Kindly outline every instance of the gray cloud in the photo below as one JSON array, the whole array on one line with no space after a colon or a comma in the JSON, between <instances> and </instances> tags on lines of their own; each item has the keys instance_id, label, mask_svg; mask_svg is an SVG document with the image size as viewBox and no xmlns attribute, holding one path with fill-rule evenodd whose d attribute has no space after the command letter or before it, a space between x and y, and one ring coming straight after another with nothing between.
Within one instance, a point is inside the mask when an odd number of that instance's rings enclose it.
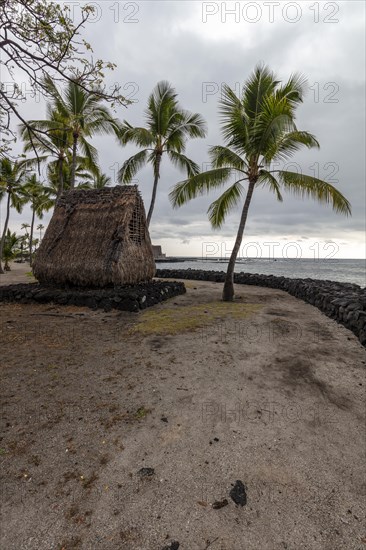
<instances>
[{"instance_id":1,"label":"gray cloud","mask_svg":"<svg viewBox=\"0 0 366 550\"><path fill-rule=\"evenodd\" d=\"M296 23L285 21L283 3L276 9L273 24L269 20L268 9L263 2L257 2L263 13L257 24L245 21L242 10L246 3L241 2L241 14L237 24L229 14L226 23L222 22L221 1L210 5L218 7L218 13L208 17L207 23L201 22L204 3L157 1L131 3L136 7L123 10L124 4L106 0L99 2L100 19L88 27L86 34L97 56L117 63L118 68L108 79L109 84L119 82L135 103L126 109L119 109L118 116L134 124L143 124L143 113L148 95L159 79L168 79L176 88L183 106L204 116L208 124L208 137L203 140L194 140L188 144L187 154L204 167L208 161L207 146L222 143L217 113L221 83L227 83L238 90L258 61L263 60L284 80L294 71L301 71L308 77L309 92L298 114L298 126L315 134L321 145L320 151L303 151L293 158L305 173L318 173L321 178L333 177L336 185L352 203L353 216L349 218L338 216L329 208L285 194L284 203L278 203L270 192L260 188L255 194L248 221L247 235L296 235L304 240L310 237L331 239L333 234L357 241L362 256L362 232L365 227L365 172L364 157L365 141L364 120L365 110L363 26L365 6L359 1L325 3L297 2L302 14ZM175 243L188 243L193 239L214 235L234 239L238 222L238 209L229 216L222 230L213 232L207 219L207 207L219 194L202 197L174 212L169 202L168 194L174 184L184 176L164 159L151 232L154 241L169 239L169 253L174 254ZM137 150L133 147L120 148L111 137L94 138L104 171L113 178L117 169L125 159ZM149 203L152 180L151 166L138 173L137 179L147 207ZM28 117L39 117L44 105L30 100L23 108ZM12 225L19 227L21 218L12 215ZM287 11L287 18L296 19L296 11ZM118 21L114 22L118 3Z\"/></svg>"}]
</instances>

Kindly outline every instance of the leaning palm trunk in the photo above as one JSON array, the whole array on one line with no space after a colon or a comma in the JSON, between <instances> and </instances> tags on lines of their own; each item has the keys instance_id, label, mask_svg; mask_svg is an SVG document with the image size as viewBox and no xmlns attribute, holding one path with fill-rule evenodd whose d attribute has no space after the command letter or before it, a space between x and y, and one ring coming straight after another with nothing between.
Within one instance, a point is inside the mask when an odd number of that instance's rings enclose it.
<instances>
[{"instance_id":1,"label":"leaning palm trunk","mask_svg":"<svg viewBox=\"0 0 366 550\"><path fill-rule=\"evenodd\" d=\"M4 270L3 270L1 262L3 254L4 247L6 235L7 230L9 221L10 213L10 198L11 200L10 190L8 190L7 206L5 222L2 237L0 243L0 274L4 274Z\"/></svg>"},{"instance_id":2,"label":"leaning palm trunk","mask_svg":"<svg viewBox=\"0 0 366 550\"><path fill-rule=\"evenodd\" d=\"M155 204L157 189L158 181L160 177L160 166L162 154L161 153L157 153L155 165L155 176L154 180L152 196L150 205L147 217L147 226L149 227L151 219Z\"/></svg>"},{"instance_id":3,"label":"leaning palm trunk","mask_svg":"<svg viewBox=\"0 0 366 550\"><path fill-rule=\"evenodd\" d=\"M248 212L254 189L256 181L254 180L250 180L247 193L245 202L243 208L237 235L233 250L232 251L228 266L222 295L223 301L234 301L234 270L237 257L242 241L244 231L246 223Z\"/></svg>"},{"instance_id":4,"label":"leaning palm trunk","mask_svg":"<svg viewBox=\"0 0 366 550\"><path fill-rule=\"evenodd\" d=\"M32 267L33 261L32 255L33 245L33 234L34 230L35 214L35 209L33 204L32 211L32 217L30 233L29 246L30 263L30 267Z\"/></svg>"},{"instance_id":5,"label":"leaning palm trunk","mask_svg":"<svg viewBox=\"0 0 366 550\"><path fill-rule=\"evenodd\" d=\"M74 189L75 185L76 162L77 146L78 138L78 134L74 132L73 137L72 160L72 169L71 174L70 189Z\"/></svg>"}]
</instances>

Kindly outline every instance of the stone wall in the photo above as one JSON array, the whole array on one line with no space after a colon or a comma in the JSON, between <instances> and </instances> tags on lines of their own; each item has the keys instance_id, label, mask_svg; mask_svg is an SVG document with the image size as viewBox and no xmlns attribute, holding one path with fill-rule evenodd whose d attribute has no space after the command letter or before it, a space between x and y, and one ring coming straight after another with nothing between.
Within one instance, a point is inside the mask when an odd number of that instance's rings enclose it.
<instances>
[{"instance_id":1,"label":"stone wall","mask_svg":"<svg viewBox=\"0 0 366 550\"><path fill-rule=\"evenodd\" d=\"M73 288L67 289L37 284L18 284L6 286L0 286L0 302L37 303L51 303L62 305L70 305L81 306L108 311L112 309L135 312L186 292L183 282L154 281L135 285L100 289L79 289Z\"/></svg>"},{"instance_id":2,"label":"stone wall","mask_svg":"<svg viewBox=\"0 0 366 550\"><path fill-rule=\"evenodd\" d=\"M295 279L270 275L266 275L243 273L235 273L234 277L235 283L242 284L268 287L282 290L315 306L328 316L352 331L359 339L362 345L366 347L366 290L355 284L335 282L326 280L306 279ZM223 282L225 278L225 272L193 270L165 270L156 271L156 277L167 278L189 279L207 281Z\"/></svg>"}]
</instances>

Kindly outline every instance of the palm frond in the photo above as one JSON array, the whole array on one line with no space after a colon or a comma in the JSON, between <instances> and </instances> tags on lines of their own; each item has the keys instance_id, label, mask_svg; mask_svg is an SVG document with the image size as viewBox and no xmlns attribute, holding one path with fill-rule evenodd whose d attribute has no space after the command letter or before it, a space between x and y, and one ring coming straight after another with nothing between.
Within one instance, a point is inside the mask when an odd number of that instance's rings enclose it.
<instances>
[{"instance_id":1,"label":"palm frond","mask_svg":"<svg viewBox=\"0 0 366 550\"><path fill-rule=\"evenodd\" d=\"M233 90L227 85L222 86L222 95L219 104L219 115L221 122L221 128L223 137L225 141L229 146L233 146L238 149L243 151L248 143L249 141L249 120L242 103Z\"/></svg>"},{"instance_id":2,"label":"palm frond","mask_svg":"<svg viewBox=\"0 0 366 550\"><path fill-rule=\"evenodd\" d=\"M187 172L187 177L191 177L197 175L200 170L198 165L194 161L190 159L186 156L180 153L173 151L168 151L169 158L175 166Z\"/></svg>"},{"instance_id":3,"label":"palm frond","mask_svg":"<svg viewBox=\"0 0 366 550\"><path fill-rule=\"evenodd\" d=\"M274 92L279 83L276 79L274 73L270 71L266 65L258 64L251 75L246 82L244 86L242 98L242 103L248 116L252 121L256 121L259 113L261 112L264 101Z\"/></svg>"},{"instance_id":4,"label":"palm frond","mask_svg":"<svg viewBox=\"0 0 366 550\"><path fill-rule=\"evenodd\" d=\"M243 188L239 182L235 182L232 186L227 189L220 197L211 204L208 210L208 217L211 224L213 228L217 229L221 228L225 220L228 213L236 206L237 206L238 202L241 197Z\"/></svg>"},{"instance_id":5,"label":"palm frond","mask_svg":"<svg viewBox=\"0 0 366 550\"><path fill-rule=\"evenodd\" d=\"M212 189L222 186L229 179L233 172L231 168L218 168L220 169L215 169L204 172L176 184L172 191L170 192L169 197L172 203L173 207L177 207L181 206L190 200L200 195L207 193Z\"/></svg>"},{"instance_id":6,"label":"palm frond","mask_svg":"<svg viewBox=\"0 0 366 550\"><path fill-rule=\"evenodd\" d=\"M213 146L209 148L209 153L212 165L214 168L229 167L241 172L246 173L246 170L248 170L248 166L244 159L234 151L233 151L227 147L221 146Z\"/></svg>"},{"instance_id":7,"label":"palm frond","mask_svg":"<svg viewBox=\"0 0 366 550\"><path fill-rule=\"evenodd\" d=\"M305 131L294 130L296 131L285 132L279 139L274 139L268 144L267 149L264 154L264 159L267 164L273 161L285 160L289 158L304 146L308 148L320 148L319 143L313 134Z\"/></svg>"},{"instance_id":8,"label":"palm frond","mask_svg":"<svg viewBox=\"0 0 366 550\"><path fill-rule=\"evenodd\" d=\"M97 149L93 146L86 140L84 136L80 136L79 140L80 146L80 148L85 156L88 160L90 166L94 166L97 165L98 159L98 153Z\"/></svg>"},{"instance_id":9,"label":"palm frond","mask_svg":"<svg viewBox=\"0 0 366 550\"><path fill-rule=\"evenodd\" d=\"M306 90L307 84L307 80L305 76L300 73L295 73L290 76L288 81L276 91L275 95L277 100L286 100L290 104L293 110L297 105L297 104L302 103L304 94Z\"/></svg>"},{"instance_id":10,"label":"palm frond","mask_svg":"<svg viewBox=\"0 0 366 550\"><path fill-rule=\"evenodd\" d=\"M139 152L128 159L124 162L122 166L118 172L117 178L119 183L127 184L131 182L137 172L146 164L149 151L146 149Z\"/></svg>"},{"instance_id":11,"label":"palm frond","mask_svg":"<svg viewBox=\"0 0 366 550\"><path fill-rule=\"evenodd\" d=\"M145 113L150 129L155 135L164 135L168 127L172 112L176 111L178 109L177 94L175 90L168 81L160 81L156 86L148 99L148 106Z\"/></svg>"},{"instance_id":12,"label":"palm frond","mask_svg":"<svg viewBox=\"0 0 366 550\"><path fill-rule=\"evenodd\" d=\"M259 186L261 184L266 186L275 194L278 201L281 202L284 200L280 191L280 184L272 173L263 169L261 169L259 177L257 182Z\"/></svg>"},{"instance_id":13,"label":"palm frond","mask_svg":"<svg viewBox=\"0 0 366 550\"><path fill-rule=\"evenodd\" d=\"M287 171L278 171L278 177L285 190L289 191L297 196L304 197L310 197L321 203L331 204L334 211L349 216L351 213L351 206L348 200L332 185L322 180L310 176Z\"/></svg>"},{"instance_id":14,"label":"palm frond","mask_svg":"<svg viewBox=\"0 0 366 550\"><path fill-rule=\"evenodd\" d=\"M123 146L129 143L133 143L141 147L148 147L154 145L154 137L150 130L142 127L133 127L125 120L122 125L119 134L120 141Z\"/></svg>"}]
</instances>

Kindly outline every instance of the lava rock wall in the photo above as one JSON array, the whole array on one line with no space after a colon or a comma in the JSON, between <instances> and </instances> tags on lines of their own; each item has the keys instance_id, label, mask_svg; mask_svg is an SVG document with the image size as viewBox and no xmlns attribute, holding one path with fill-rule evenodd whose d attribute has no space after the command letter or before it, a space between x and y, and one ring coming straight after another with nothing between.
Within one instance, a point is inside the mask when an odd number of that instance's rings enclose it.
<instances>
[{"instance_id":1,"label":"lava rock wall","mask_svg":"<svg viewBox=\"0 0 366 550\"><path fill-rule=\"evenodd\" d=\"M6 286L0 286L0 302L37 303L53 303L61 305L68 305L81 306L108 311L112 309L117 309L125 311L136 312L178 295L186 292L183 282L154 281L136 285L96 289L60 288L38 284L18 284Z\"/></svg>"}]
</instances>

